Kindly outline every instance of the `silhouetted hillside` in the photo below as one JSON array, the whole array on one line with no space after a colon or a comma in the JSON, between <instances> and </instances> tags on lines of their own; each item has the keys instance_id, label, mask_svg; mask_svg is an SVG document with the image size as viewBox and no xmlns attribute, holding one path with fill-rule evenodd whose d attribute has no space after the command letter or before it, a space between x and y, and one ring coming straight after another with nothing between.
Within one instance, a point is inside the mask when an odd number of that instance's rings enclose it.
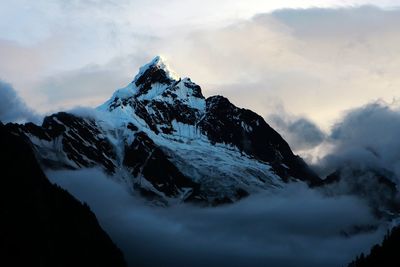
<instances>
[{"instance_id":1,"label":"silhouetted hillside","mask_svg":"<svg viewBox=\"0 0 400 267\"><path fill-rule=\"evenodd\" d=\"M392 231L385 236L384 240L381 245L375 245L368 256L364 256L363 254L350 264L348 267L396 267L400 266L400 227L395 227Z\"/></svg>"},{"instance_id":2,"label":"silhouetted hillside","mask_svg":"<svg viewBox=\"0 0 400 267\"><path fill-rule=\"evenodd\" d=\"M75 199L66 191L50 183L45 176L36 160L32 150L21 138L9 133L4 126L0 123L0 218L0 266L49 266L54 267L75 266L109 266L117 267L126 265L121 252L99 225L96 218L87 205L81 203Z\"/></svg>"}]
</instances>

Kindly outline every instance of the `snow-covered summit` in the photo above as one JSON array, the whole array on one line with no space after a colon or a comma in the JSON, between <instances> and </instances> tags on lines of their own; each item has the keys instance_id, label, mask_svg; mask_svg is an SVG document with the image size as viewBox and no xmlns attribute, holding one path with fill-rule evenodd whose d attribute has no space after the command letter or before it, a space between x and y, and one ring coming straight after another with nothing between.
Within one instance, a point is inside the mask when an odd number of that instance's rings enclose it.
<instances>
[{"instance_id":1,"label":"snow-covered summit","mask_svg":"<svg viewBox=\"0 0 400 267\"><path fill-rule=\"evenodd\" d=\"M140 79L142 75L146 73L146 71L153 69L158 69L164 71L169 79L174 80L176 81L180 79L180 77L176 72L172 70L168 64L166 59L164 57L160 56L156 56L155 58L148 63L139 68L139 72L135 77L133 81L133 83L134 83Z\"/></svg>"},{"instance_id":2,"label":"snow-covered summit","mask_svg":"<svg viewBox=\"0 0 400 267\"><path fill-rule=\"evenodd\" d=\"M164 110L179 109L180 114L183 110L195 110L192 112L204 112L206 104L205 98L202 94L200 86L191 81L190 78L181 78L169 67L164 58L160 56L156 56L153 60L141 67L138 73L132 82L125 87L116 91L111 98L102 105L98 107L98 110L121 113L122 110L124 114L131 108L137 112L138 106L143 107L149 112L156 106L159 111L160 105L164 105Z\"/></svg>"}]
</instances>

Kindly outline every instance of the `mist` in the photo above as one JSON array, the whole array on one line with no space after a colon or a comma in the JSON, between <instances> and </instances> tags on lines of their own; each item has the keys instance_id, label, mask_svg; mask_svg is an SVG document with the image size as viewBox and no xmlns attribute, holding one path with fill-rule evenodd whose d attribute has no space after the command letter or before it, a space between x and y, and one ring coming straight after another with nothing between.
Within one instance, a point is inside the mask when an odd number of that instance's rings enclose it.
<instances>
[{"instance_id":1,"label":"mist","mask_svg":"<svg viewBox=\"0 0 400 267\"><path fill-rule=\"evenodd\" d=\"M277 106L275 111L267 116L265 120L277 131L278 131L291 146L294 151L299 151L308 150L316 147L322 143L327 137L325 133L313 122L309 119L303 116L296 115L290 114L282 107Z\"/></svg>"},{"instance_id":2,"label":"mist","mask_svg":"<svg viewBox=\"0 0 400 267\"><path fill-rule=\"evenodd\" d=\"M375 169L384 169L390 172L397 178L400 174L400 122L400 108L398 102L389 103L382 100L376 100L361 106L356 107L344 111L337 117L336 121L330 128L328 132L322 131L320 127L314 122L308 118L296 115L288 114L284 108L280 108L266 117L266 121L280 133L288 142L292 149L299 154L323 177L345 166L360 170Z\"/></svg>"},{"instance_id":3,"label":"mist","mask_svg":"<svg viewBox=\"0 0 400 267\"><path fill-rule=\"evenodd\" d=\"M3 123L14 122L25 122L30 121L39 122L39 117L32 109L28 107L25 103L19 96L11 84L5 82L0 79L0 97L1 101L0 110L0 119Z\"/></svg>"},{"instance_id":4,"label":"mist","mask_svg":"<svg viewBox=\"0 0 400 267\"><path fill-rule=\"evenodd\" d=\"M345 113L342 119L333 126L328 142L330 142L333 147L329 153L321 158L318 164L320 169L326 172L330 171L344 165L351 166L361 169L385 169L393 173L398 178L400 174L400 111L397 103L390 104L383 101L376 101L351 110Z\"/></svg>"},{"instance_id":5,"label":"mist","mask_svg":"<svg viewBox=\"0 0 400 267\"><path fill-rule=\"evenodd\" d=\"M80 200L87 203L95 213L101 224L124 253L130 266L270 266L274 267L305 266L309 267L332 266L344 266L360 253L368 251L371 245L380 241L386 229L371 213L369 207L363 200L350 196L344 196L329 198L301 183L289 184L284 188L272 192L254 195L234 204L211 208L203 208L187 204L180 204L165 208L155 206L145 201L114 178L106 176L102 171L95 169L86 169L75 171L47 171L50 180L66 189ZM355 229L370 229L359 233Z\"/></svg>"}]
</instances>

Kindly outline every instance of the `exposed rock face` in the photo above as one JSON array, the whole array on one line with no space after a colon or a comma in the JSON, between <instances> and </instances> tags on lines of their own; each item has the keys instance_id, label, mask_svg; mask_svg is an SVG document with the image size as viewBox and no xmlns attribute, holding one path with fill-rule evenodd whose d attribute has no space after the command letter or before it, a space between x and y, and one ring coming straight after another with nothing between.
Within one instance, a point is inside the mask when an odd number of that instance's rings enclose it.
<instances>
[{"instance_id":1,"label":"exposed rock face","mask_svg":"<svg viewBox=\"0 0 400 267\"><path fill-rule=\"evenodd\" d=\"M320 181L319 177L311 171L302 159L294 155L286 141L273 129L266 123L262 117L249 110L236 107L225 98L221 96L215 96L207 98L206 114L203 120L199 124L200 129L209 139L212 143L222 143L229 144L238 148L242 151L262 161L270 163L273 167L275 172L285 181L291 178L302 180L313 184Z\"/></svg>"},{"instance_id":2,"label":"exposed rock face","mask_svg":"<svg viewBox=\"0 0 400 267\"><path fill-rule=\"evenodd\" d=\"M109 173L113 173L116 167L113 162L116 158L116 154L112 145L107 138L103 135L100 127L94 119L82 118L65 112L61 112L52 115L45 118L41 127L30 123L24 125L12 124L7 124L6 127L15 133L19 134L32 143L40 159L46 166L54 168L72 168L93 167L101 164Z\"/></svg>"},{"instance_id":3,"label":"exposed rock face","mask_svg":"<svg viewBox=\"0 0 400 267\"><path fill-rule=\"evenodd\" d=\"M0 123L0 167L1 172L0 201L1 218L0 223L0 266L38 266L42 267L51 266L98 266L111 267L126 266L121 252L99 225L95 216L86 204L82 204L64 190L50 183L42 171L34 155L32 148L22 138L11 133ZM32 125L28 125L24 128L36 133L45 139L51 138L51 135Z\"/></svg>"},{"instance_id":4,"label":"exposed rock face","mask_svg":"<svg viewBox=\"0 0 400 267\"><path fill-rule=\"evenodd\" d=\"M159 192L163 192L166 196L171 197L175 196L179 194L180 189L185 188L195 188L196 184L190 179L181 173L177 167L172 163L161 149L155 145L153 141L143 132L138 132L134 141L125 149L124 165L131 169L132 175L136 177L145 177L155 188Z\"/></svg>"}]
</instances>

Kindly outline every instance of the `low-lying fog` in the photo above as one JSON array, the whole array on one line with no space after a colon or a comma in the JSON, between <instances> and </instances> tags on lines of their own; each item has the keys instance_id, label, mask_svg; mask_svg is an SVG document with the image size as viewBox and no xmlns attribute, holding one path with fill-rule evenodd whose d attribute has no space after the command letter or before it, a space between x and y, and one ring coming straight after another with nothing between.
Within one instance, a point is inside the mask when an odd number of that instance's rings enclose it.
<instances>
[{"instance_id":1,"label":"low-lying fog","mask_svg":"<svg viewBox=\"0 0 400 267\"><path fill-rule=\"evenodd\" d=\"M97 216L100 223L122 250L130 266L172 266L176 267L199 266L256 266L283 267L287 266L328 267L337 267L344 266L358 254L369 250L372 245L380 241L387 228L373 217L366 203L360 199L351 196L327 197L301 183L293 183L280 190L251 196L234 204L211 208L200 208L187 203L165 208L151 205L138 196L133 195L124 184L120 184L96 168L76 171L47 171L49 179L70 191L75 197L88 204ZM377 230L355 234L357 227L367 227L380 224Z\"/></svg>"}]
</instances>

